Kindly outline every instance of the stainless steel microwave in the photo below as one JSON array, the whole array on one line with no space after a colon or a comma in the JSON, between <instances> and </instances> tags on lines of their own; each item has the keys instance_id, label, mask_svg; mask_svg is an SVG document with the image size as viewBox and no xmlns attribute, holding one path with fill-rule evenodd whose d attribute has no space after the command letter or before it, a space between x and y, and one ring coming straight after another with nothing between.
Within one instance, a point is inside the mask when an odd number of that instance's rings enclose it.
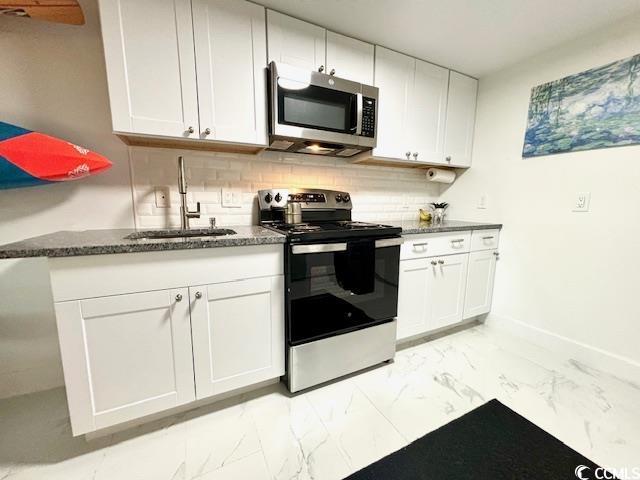
<instances>
[{"instance_id":1,"label":"stainless steel microwave","mask_svg":"<svg viewBox=\"0 0 640 480\"><path fill-rule=\"evenodd\" d=\"M300 153L344 157L351 157L370 150L376 146L378 88L329 75L271 61L269 68L269 102L270 128L269 149Z\"/></svg>"}]
</instances>

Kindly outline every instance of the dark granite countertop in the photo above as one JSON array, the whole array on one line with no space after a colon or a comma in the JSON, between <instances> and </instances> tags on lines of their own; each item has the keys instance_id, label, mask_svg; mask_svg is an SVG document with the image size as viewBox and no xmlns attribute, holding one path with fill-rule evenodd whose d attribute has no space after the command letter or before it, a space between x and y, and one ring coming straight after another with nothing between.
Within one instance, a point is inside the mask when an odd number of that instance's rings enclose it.
<instances>
[{"instance_id":1,"label":"dark granite countertop","mask_svg":"<svg viewBox=\"0 0 640 480\"><path fill-rule=\"evenodd\" d=\"M450 220L446 220L441 224L437 225L429 222L422 222L417 220L413 221L383 222L386 224L402 228L402 234L436 233L475 230L498 229L502 229L502 224L492 223L485 223Z\"/></svg>"},{"instance_id":2,"label":"dark granite countertop","mask_svg":"<svg viewBox=\"0 0 640 480\"><path fill-rule=\"evenodd\" d=\"M0 259L32 257L58 257L143 252L150 251L177 250L256 245L285 243L285 236L265 228L257 226L231 226L226 228L234 230L236 234L220 236L159 239L144 239L132 240L124 237L137 231L132 229L117 229L74 231L63 231L31 238L21 241L0 246Z\"/></svg>"}]
</instances>

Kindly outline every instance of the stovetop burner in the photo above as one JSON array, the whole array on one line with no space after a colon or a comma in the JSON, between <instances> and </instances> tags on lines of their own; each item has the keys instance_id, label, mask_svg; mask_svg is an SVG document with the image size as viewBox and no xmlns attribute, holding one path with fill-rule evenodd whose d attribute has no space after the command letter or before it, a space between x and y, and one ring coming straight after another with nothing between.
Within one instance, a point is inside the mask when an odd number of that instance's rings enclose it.
<instances>
[{"instance_id":1,"label":"stovetop burner","mask_svg":"<svg viewBox=\"0 0 640 480\"><path fill-rule=\"evenodd\" d=\"M392 226L351 220L352 198L347 192L313 189L285 189L281 190L261 190L258 194L260 209L260 221L261 225L286 235L291 243L345 240L352 238L377 238L400 235L402 229ZM291 201L300 204L302 223L292 224L286 224L284 212Z\"/></svg>"}]
</instances>

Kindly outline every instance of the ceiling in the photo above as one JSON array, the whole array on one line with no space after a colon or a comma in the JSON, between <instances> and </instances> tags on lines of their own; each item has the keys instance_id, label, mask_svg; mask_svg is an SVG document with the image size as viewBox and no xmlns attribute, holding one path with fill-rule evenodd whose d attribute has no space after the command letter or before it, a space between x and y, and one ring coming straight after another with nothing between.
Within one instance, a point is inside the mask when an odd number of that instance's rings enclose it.
<instances>
[{"instance_id":1,"label":"ceiling","mask_svg":"<svg viewBox=\"0 0 640 480\"><path fill-rule=\"evenodd\" d=\"M327 28L443 65L477 77L483 76L526 58L640 12L640 0L253 0L268 7Z\"/></svg>"}]
</instances>

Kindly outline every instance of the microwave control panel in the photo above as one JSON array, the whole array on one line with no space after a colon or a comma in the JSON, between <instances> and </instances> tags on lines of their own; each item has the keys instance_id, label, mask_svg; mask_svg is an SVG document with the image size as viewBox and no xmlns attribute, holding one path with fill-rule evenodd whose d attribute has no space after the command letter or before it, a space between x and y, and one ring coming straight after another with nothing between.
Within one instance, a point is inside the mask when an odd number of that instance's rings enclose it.
<instances>
[{"instance_id":1,"label":"microwave control panel","mask_svg":"<svg viewBox=\"0 0 640 480\"><path fill-rule=\"evenodd\" d=\"M361 135L367 137L373 138L375 135L375 121L376 103L376 99L367 97L363 97L363 103L362 126L362 131Z\"/></svg>"}]
</instances>

